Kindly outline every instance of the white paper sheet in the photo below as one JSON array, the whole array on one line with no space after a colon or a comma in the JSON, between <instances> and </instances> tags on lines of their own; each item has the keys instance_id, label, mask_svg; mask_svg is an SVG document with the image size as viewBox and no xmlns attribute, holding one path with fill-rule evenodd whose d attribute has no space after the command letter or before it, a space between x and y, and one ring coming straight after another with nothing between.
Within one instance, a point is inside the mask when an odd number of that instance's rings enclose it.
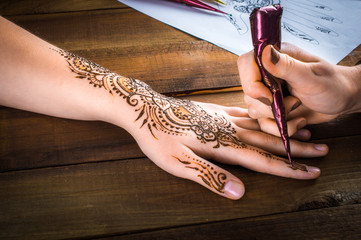
<instances>
[{"instance_id":1,"label":"white paper sheet","mask_svg":"<svg viewBox=\"0 0 361 240\"><path fill-rule=\"evenodd\" d=\"M337 63L347 55L356 47L361 43L361 0L256 0L223 0L227 5L222 5L207 3L225 12L232 14L232 17L204 10L194 8L170 1L162 0L118 0L121 2L133 8L165 23L197 37L203 39L238 55L250 51L252 47L251 37L249 27L249 14L255 7L266 6L272 4L281 3L284 10L282 18L282 41L290 42L332 63Z\"/></svg>"}]
</instances>

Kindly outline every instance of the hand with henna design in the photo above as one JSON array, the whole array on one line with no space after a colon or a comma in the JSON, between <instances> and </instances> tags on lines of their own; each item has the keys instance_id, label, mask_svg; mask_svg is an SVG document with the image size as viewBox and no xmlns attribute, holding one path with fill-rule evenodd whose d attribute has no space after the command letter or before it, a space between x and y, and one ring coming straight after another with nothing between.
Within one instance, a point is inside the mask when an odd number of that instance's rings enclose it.
<instances>
[{"instance_id":1,"label":"hand with henna design","mask_svg":"<svg viewBox=\"0 0 361 240\"><path fill-rule=\"evenodd\" d=\"M213 104L195 102L168 97L158 93L146 84L138 80L121 76L83 58L58 48L36 37L4 19L0 17L0 32L8 32L0 36L0 48L2 55L0 59L1 82L0 95L0 104L11 107L64 118L83 120L99 120L111 123L123 128L131 134L147 157L164 170L176 176L192 180L227 198L238 199L242 197L245 190L242 182L237 177L215 165L211 160L219 161L223 163L243 166L256 171L298 179L314 179L320 175L320 169L296 163L291 167L285 158L278 157L272 154L285 155L281 138L261 132L257 121L249 118L247 110L235 107L225 107ZM316 157L325 155L326 151L318 151L314 144L292 141L293 155L300 157ZM276 124L268 127L276 129Z\"/></svg>"}]
</instances>

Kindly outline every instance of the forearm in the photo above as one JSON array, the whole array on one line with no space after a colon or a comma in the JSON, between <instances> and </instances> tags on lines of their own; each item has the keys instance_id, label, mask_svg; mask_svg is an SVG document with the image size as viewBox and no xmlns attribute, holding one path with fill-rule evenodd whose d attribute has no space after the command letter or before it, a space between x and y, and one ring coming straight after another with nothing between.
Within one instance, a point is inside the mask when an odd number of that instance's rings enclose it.
<instances>
[{"instance_id":1,"label":"forearm","mask_svg":"<svg viewBox=\"0 0 361 240\"><path fill-rule=\"evenodd\" d=\"M117 88L124 78L97 65L57 48L4 19L0 17L0 50L1 54L0 63L1 81L0 96L0 104L11 107L58 117L83 120L101 120L115 123L124 127L129 121L125 116L129 118L129 114L135 114L131 106L121 99L110 83L112 79L118 81Z\"/></svg>"}]
</instances>

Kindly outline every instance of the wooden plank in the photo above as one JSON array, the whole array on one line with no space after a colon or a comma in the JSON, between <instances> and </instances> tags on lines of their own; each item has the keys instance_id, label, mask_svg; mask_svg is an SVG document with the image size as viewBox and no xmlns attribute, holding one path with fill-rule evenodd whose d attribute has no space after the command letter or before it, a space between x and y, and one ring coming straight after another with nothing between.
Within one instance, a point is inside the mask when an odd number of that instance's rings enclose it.
<instances>
[{"instance_id":1,"label":"wooden plank","mask_svg":"<svg viewBox=\"0 0 361 240\"><path fill-rule=\"evenodd\" d=\"M164 24L132 9L115 9L117 10L96 11L56 14L36 15L9 17L9 19L42 38L60 47L87 58L117 73L142 80L150 84L156 90L163 93L171 93L198 90L240 86L240 82L236 63L237 56L205 41L200 40Z\"/></svg>"},{"instance_id":2,"label":"wooden plank","mask_svg":"<svg viewBox=\"0 0 361 240\"><path fill-rule=\"evenodd\" d=\"M327 140L332 150L328 156L322 159L307 160L310 164L320 166L322 170L321 178L313 181L303 181L283 178L254 172L235 166L226 166L218 164L234 174L244 181L246 188L246 194L239 202L225 199L194 183L174 177L157 167L146 158L120 161L101 162L59 167L0 173L0 237L8 239L50 239L107 236L198 224L297 211L333 207L361 203L361 151L358 147L361 137L340 139Z\"/></svg>"},{"instance_id":3,"label":"wooden plank","mask_svg":"<svg viewBox=\"0 0 361 240\"><path fill-rule=\"evenodd\" d=\"M307 128L311 131L313 140L334 137L343 137L350 136L361 135L361 129L360 125L361 121L361 113L354 113L356 114L343 115L327 123L320 124L314 125L309 125Z\"/></svg>"},{"instance_id":4,"label":"wooden plank","mask_svg":"<svg viewBox=\"0 0 361 240\"><path fill-rule=\"evenodd\" d=\"M348 66L353 66L360 62L361 58L361 44L356 48L342 60L338 63L339 65Z\"/></svg>"},{"instance_id":5,"label":"wooden plank","mask_svg":"<svg viewBox=\"0 0 361 240\"><path fill-rule=\"evenodd\" d=\"M59 1L37 0L19 0L15 1L11 0L2 0L0 3L0 15L4 16L19 15L37 14L56 13L91 10L105 9L120 8L127 8L127 6L115 0L89 0L85 1L81 0L65 0Z\"/></svg>"},{"instance_id":6,"label":"wooden plank","mask_svg":"<svg viewBox=\"0 0 361 240\"><path fill-rule=\"evenodd\" d=\"M307 211L277 214L273 215L243 219L238 219L213 223L208 223L191 226L187 226L148 232L142 233L129 234L113 237L108 237L100 238L108 240L115 239L127 240L170 239L184 240L193 239L201 240L218 239L226 240L240 239L244 240L251 239L270 239L287 240L291 239L295 240L300 239L326 239L330 240L349 239L361 239L361 230L359 226L361 221L361 204Z\"/></svg>"}]
</instances>

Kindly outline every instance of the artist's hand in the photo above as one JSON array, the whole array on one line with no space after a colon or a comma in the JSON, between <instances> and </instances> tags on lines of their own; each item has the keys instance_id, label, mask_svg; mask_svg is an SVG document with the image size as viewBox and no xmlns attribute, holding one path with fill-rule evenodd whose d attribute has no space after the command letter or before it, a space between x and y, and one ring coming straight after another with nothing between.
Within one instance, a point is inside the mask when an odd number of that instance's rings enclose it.
<instances>
[{"instance_id":1,"label":"artist's hand","mask_svg":"<svg viewBox=\"0 0 361 240\"><path fill-rule=\"evenodd\" d=\"M264 49L262 59L263 64L267 71L276 77L283 79L287 82L289 90L292 96L285 98L285 107L288 114L288 120L298 123L303 126L302 121L306 120L309 124L325 122L333 119L342 114L361 110L358 104L360 97L360 74L361 70L360 66L352 67L346 67L334 65L306 52L291 44L283 43L281 48L282 53L278 52L275 48L268 46ZM255 62L253 52L248 53L240 56L238 63L239 73L251 116L262 121L269 121L268 118L273 118L271 109L268 105L273 101L271 93L267 88L260 80L260 76L259 71ZM302 132L307 136L307 132Z\"/></svg>"},{"instance_id":2,"label":"artist's hand","mask_svg":"<svg viewBox=\"0 0 361 240\"><path fill-rule=\"evenodd\" d=\"M166 171L176 176L192 180L208 188L214 192L230 199L240 199L245 192L243 183L235 176L208 160L215 160L226 164L239 165L253 170L290 178L303 179L310 179L317 178L320 173L320 169L295 163L292 169L287 160L274 155L268 152L284 155L285 154L282 142L280 138L260 132L257 121L249 118L247 110L235 107L223 107L218 105L194 102L166 97L155 92L139 81L138 86L133 88L142 89L142 95L146 96L139 99L134 94L129 100L138 99L136 109L139 109L134 117L138 119L129 130L142 150L153 162ZM318 151L314 144L298 142L292 139L291 143L293 156L306 157L316 157L325 155L328 151ZM268 127L277 128L276 124Z\"/></svg>"}]
</instances>

